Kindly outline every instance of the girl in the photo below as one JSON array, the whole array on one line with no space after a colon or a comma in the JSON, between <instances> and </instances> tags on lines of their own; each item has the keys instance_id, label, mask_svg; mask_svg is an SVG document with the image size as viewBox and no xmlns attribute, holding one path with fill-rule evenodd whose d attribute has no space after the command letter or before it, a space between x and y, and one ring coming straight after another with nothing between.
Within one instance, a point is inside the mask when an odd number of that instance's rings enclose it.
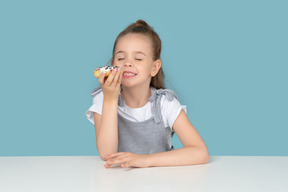
<instances>
[{"instance_id":1,"label":"girl","mask_svg":"<svg viewBox=\"0 0 288 192\"><path fill-rule=\"evenodd\" d=\"M188 165L209 163L209 156L207 147L199 134L190 122L186 114L186 106L180 105L176 95L172 90L164 89L164 84L163 80L164 74L161 65L160 55L161 51L161 41L159 37L152 27L142 20L139 20L129 26L119 34L115 41L113 50L112 65L121 67L113 70L108 77L105 77L105 73L101 73L99 80L100 86L92 91L93 100L93 104L85 114L90 121L95 125L96 141L98 151L102 159L106 161L105 167L107 168L115 164L121 164L121 167L139 167ZM185 148L175 149L171 144L171 137L175 131Z\"/></svg>"}]
</instances>

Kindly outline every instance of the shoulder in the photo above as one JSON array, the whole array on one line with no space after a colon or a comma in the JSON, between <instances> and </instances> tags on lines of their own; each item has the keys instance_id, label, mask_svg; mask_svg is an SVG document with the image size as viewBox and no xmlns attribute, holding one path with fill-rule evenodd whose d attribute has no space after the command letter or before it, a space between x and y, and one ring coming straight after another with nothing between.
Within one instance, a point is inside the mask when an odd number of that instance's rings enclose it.
<instances>
[{"instance_id":1,"label":"shoulder","mask_svg":"<svg viewBox=\"0 0 288 192\"><path fill-rule=\"evenodd\" d=\"M157 89L153 87L151 87L151 95L150 100L154 100L160 98L162 100L166 100L170 102L170 101L177 100L178 102L178 98L176 94L173 90L169 89Z\"/></svg>"},{"instance_id":2,"label":"shoulder","mask_svg":"<svg viewBox=\"0 0 288 192\"><path fill-rule=\"evenodd\" d=\"M97 87L91 91L91 95L94 97L96 95L100 93L103 93L102 87L100 86L98 87Z\"/></svg>"},{"instance_id":3,"label":"shoulder","mask_svg":"<svg viewBox=\"0 0 288 192\"><path fill-rule=\"evenodd\" d=\"M163 93L160 100L161 106L161 108L164 113L168 113L179 109L180 107L181 109L181 104L175 92L169 89L166 89L164 95Z\"/></svg>"},{"instance_id":4,"label":"shoulder","mask_svg":"<svg viewBox=\"0 0 288 192\"><path fill-rule=\"evenodd\" d=\"M166 127L170 127L172 132L172 127L175 121L180 113L182 109L187 113L187 110L185 105L181 105L181 104L176 94L173 90L169 89L155 89L154 92L155 98L157 94L159 96L156 98L160 98L160 103L161 113L163 118L164 124Z\"/></svg>"}]
</instances>

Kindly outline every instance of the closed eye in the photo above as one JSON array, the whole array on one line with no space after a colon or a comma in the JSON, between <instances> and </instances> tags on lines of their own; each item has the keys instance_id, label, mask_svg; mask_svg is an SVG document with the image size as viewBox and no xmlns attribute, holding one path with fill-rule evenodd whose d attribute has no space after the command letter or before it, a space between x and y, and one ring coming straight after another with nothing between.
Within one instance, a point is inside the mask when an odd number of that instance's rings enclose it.
<instances>
[{"instance_id":1,"label":"closed eye","mask_svg":"<svg viewBox=\"0 0 288 192\"><path fill-rule=\"evenodd\" d=\"M123 60L125 59L123 58L118 58L118 61Z\"/></svg>"},{"instance_id":2,"label":"closed eye","mask_svg":"<svg viewBox=\"0 0 288 192\"><path fill-rule=\"evenodd\" d=\"M135 58L137 59L134 60L142 61L142 59Z\"/></svg>"}]
</instances>

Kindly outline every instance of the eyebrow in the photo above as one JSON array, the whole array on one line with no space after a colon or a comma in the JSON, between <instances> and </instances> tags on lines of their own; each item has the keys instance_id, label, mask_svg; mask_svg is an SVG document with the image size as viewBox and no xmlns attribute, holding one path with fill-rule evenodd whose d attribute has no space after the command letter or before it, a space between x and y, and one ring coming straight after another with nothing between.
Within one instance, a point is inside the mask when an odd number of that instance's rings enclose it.
<instances>
[{"instance_id":1,"label":"eyebrow","mask_svg":"<svg viewBox=\"0 0 288 192\"><path fill-rule=\"evenodd\" d=\"M142 54L146 56L146 54L140 51L136 51L132 53L138 53ZM117 55L119 53L127 53L124 51L119 51L115 54Z\"/></svg>"}]
</instances>

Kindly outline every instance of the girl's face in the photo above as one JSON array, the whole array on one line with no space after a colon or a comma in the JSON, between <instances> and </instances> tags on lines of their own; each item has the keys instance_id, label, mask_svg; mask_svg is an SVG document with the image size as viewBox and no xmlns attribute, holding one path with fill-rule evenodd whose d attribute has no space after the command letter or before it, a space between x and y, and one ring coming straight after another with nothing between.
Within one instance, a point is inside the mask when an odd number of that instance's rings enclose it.
<instances>
[{"instance_id":1,"label":"girl's face","mask_svg":"<svg viewBox=\"0 0 288 192\"><path fill-rule=\"evenodd\" d=\"M131 87L138 85L150 85L151 77L156 75L159 69L157 71L155 75L155 61L153 61L152 52L152 47L150 41L148 37L141 34L127 34L119 39L115 49L115 54L113 62L113 65L122 67L123 71L124 71L122 81L122 86ZM160 65L161 67L161 62ZM159 64L159 60L158 61Z\"/></svg>"}]
</instances>

